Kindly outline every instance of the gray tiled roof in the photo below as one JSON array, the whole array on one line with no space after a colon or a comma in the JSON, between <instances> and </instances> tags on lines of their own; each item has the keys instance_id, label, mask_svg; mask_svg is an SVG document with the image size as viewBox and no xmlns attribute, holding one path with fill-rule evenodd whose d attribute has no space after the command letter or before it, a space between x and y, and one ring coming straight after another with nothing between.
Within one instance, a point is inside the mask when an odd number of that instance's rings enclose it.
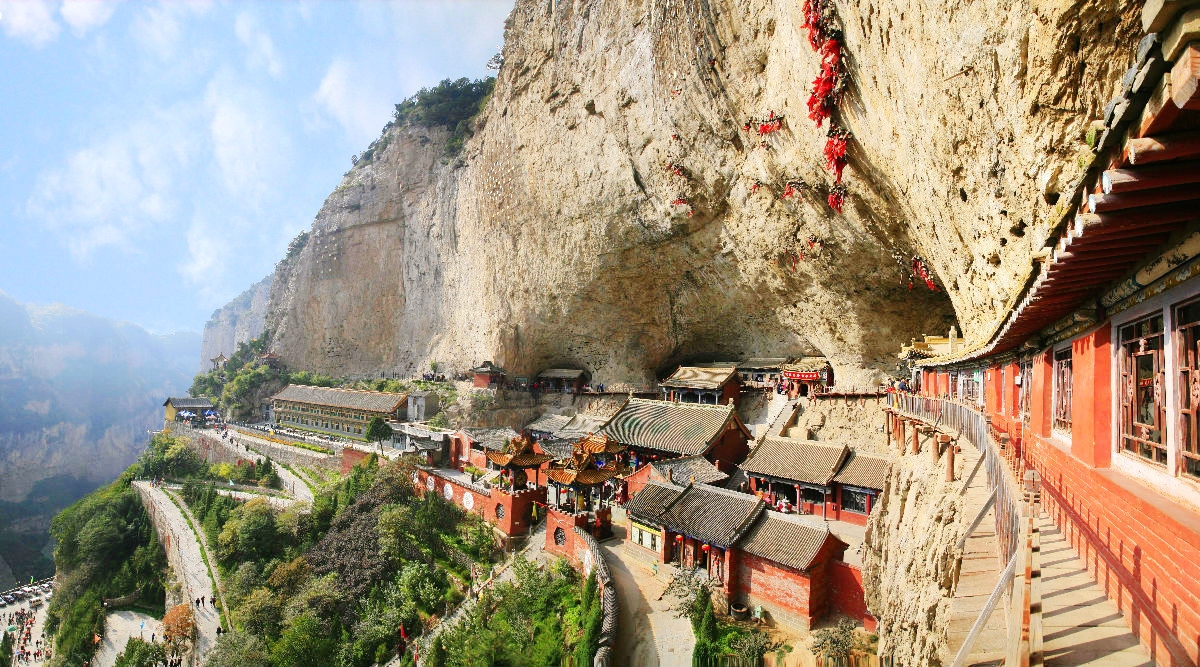
<instances>
[{"instance_id":1,"label":"gray tiled roof","mask_svg":"<svg viewBox=\"0 0 1200 667\"><path fill-rule=\"evenodd\" d=\"M680 366L673 374L660 384L664 387L676 387L706 389L716 389L721 387L736 374L736 370L733 366L725 367L702 367Z\"/></svg>"},{"instance_id":2,"label":"gray tiled roof","mask_svg":"<svg viewBox=\"0 0 1200 667\"><path fill-rule=\"evenodd\" d=\"M576 439L585 437L589 434L600 433L605 424L605 419L582 415L575 415L564 425L554 432L555 437L566 439Z\"/></svg>"},{"instance_id":3,"label":"gray tiled roof","mask_svg":"<svg viewBox=\"0 0 1200 667\"><path fill-rule=\"evenodd\" d=\"M824 544L830 539L837 540L825 526L814 526L788 515L784 515L768 510L764 517L748 530L737 546L743 550L765 559L801 570L809 569Z\"/></svg>"},{"instance_id":4,"label":"gray tiled roof","mask_svg":"<svg viewBox=\"0 0 1200 667\"><path fill-rule=\"evenodd\" d=\"M544 414L525 426L525 430L549 433L553 433L564 426L571 420L571 416L552 414Z\"/></svg>"},{"instance_id":5,"label":"gray tiled roof","mask_svg":"<svg viewBox=\"0 0 1200 667\"><path fill-rule=\"evenodd\" d=\"M825 357L804 357L782 366L783 370L802 372L818 372L830 366L829 360Z\"/></svg>"},{"instance_id":6,"label":"gray tiled roof","mask_svg":"<svg viewBox=\"0 0 1200 667\"><path fill-rule=\"evenodd\" d=\"M681 489L674 485L651 482L628 502L626 508L631 514L665 526L671 530L723 548L733 545L764 509L766 504L753 496L702 484L690 485Z\"/></svg>"},{"instance_id":7,"label":"gray tiled roof","mask_svg":"<svg viewBox=\"0 0 1200 667\"><path fill-rule=\"evenodd\" d=\"M743 484L747 484L746 488L748 488L748 478L744 470L739 467L738 466L729 477L722 485L725 488L733 490L737 490L741 489Z\"/></svg>"},{"instance_id":8,"label":"gray tiled roof","mask_svg":"<svg viewBox=\"0 0 1200 667\"><path fill-rule=\"evenodd\" d=\"M210 399L206 397L193 398L191 397L171 397L163 404L164 408L169 402L175 409L211 409L214 407Z\"/></svg>"},{"instance_id":9,"label":"gray tiled roof","mask_svg":"<svg viewBox=\"0 0 1200 667\"><path fill-rule=\"evenodd\" d=\"M855 486L869 489L882 490L890 468L890 461L884 458L862 454L851 451L849 458L833 479L840 484Z\"/></svg>"},{"instance_id":10,"label":"gray tiled roof","mask_svg":"<svg viewBox=\"0 0 1200 667\"><path fill-rule=\"evenodd\" d=\"M544 438L537 441L537 445L545 453L555 457L555 459L566 459L571 457L574 450L574 446L572 441L564 439L552 438Z\"/></svg>"},{"instance_id":11,"label":"gray tiled roof","mask_svg":"<svg viewBox=\"0 0 1200 667\"><path fill-rule=\"evenodd\" d=\"M685 456L704 453L721 432L725 424L735 414L733 405L719 406L630 398L616 415L611 418L601 431L624 445L677 453Z\"/></svg>"},{"instance_id":12,"label":"gray tiled roof","mask_svg":"<svg viewBox=\"0 0 1200 667\"><path fill-rule=\"evenodd\" d=\"M501 451L504 449L506 442L520 436L517 432L510 428L504 427L498 428L466 428L462 430L469 436L472 441L481 448L490 450Z\"/></svg>"},{"instance_id":13,"label":"gray tiled roof","mask_svg":"<svg viewBox=\"0 0 1200 667\"><path fill-rule=\"evenodd\" d=\"M683 487L653 482L649 482L645 487L624 504L626 512L636 517L656 523L661 523L660 515L663 508L673 500L683 491Z\"/></svg>"},{"instance_id":14,"label":"gray tiled roof","mask_svg":"<svg viewBox=\"0 0 1200 667\"><path fill-rule=\"evenodd\" d=\"M540 380L542 378L551 379L577 379L584 375L586 371L579 369L552 368L541 371L537 376Z\"/></svg>"},{"instance_id":15,"label":"gray tiled roof","mask_svg":"<svg viewBox=\"0 0 1200 667\"><path fill-rule=\"evenodd\" d=\"M662 478L667 479L669 469L673 483L686 484L694 477L695 483L708 484L718 484L729 477L701 455L691 456L659 461L652 463L652 467Z\"/></svg>"},{"instance_id":16,"label":"gray tiled roof","mask_svg":"<svg viewBox=\"0 0 1200 667\"><path fill-rule=\"evenodd\" d=\"M408 394L310 386L290 384L271 398L275 400L279 400L380 413L394 413L406 399Z\"/></svg>"},{"instance_id":17,"label":"gray tiled roof","mask_svg":"<svg viewBox=\"0 0 1200 667\"><path fill-rule=\"evenodd\" d=\"M769 436L764 439L741 465L742 469L752 475L764 475L777 478L824 486L828 486L841 466L848 452L846 445L829 445L811 441Z\"/></svg>"}]
</instances>

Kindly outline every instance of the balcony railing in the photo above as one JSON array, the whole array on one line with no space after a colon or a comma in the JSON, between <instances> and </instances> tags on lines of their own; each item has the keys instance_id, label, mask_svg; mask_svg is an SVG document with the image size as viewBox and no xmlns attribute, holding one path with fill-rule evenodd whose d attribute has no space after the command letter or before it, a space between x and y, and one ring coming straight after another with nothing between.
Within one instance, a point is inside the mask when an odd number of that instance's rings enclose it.
<instances>
[{"instance_id":1,"label":"balcony railing","mask_svg":"<svg viewBox=\"0 0 1200 667\"><path fill-rule=\"evenodd\" d=\"M959 543L960 548L990 507L994 513L998 560L1007 565L1001 573L991 597L962 646L955 647L958 653L952 665L964 665L975 641L1002 594L1007 594L1009 600L1007 625L1010 639L1005 664L1041 665L1040 574L1037 532L1032 511L1015 474L1023 470L1023 463L1014 456L1015 449L1003 435L1004 443L1000 442L989 418L974 407L951 400L903 393L889 394L888 406L903 416L921 421L943 433L968 442L976 449L980 457L978 464L963 485L963 492L970 485L981 467L985 475L990 501L979 510L979 515ZM1021 578L1020 584L1014 587L1015 577Z\"/></svg>"}]
</instances>

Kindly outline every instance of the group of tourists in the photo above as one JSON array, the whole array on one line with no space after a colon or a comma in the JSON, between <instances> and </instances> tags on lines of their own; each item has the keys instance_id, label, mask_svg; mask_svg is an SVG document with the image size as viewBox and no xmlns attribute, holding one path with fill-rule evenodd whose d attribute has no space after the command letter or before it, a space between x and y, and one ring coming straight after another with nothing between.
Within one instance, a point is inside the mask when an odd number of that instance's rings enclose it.
<instances>
[{"instance_id":1,"label":"group of tourists","mask_svg":"<svg viewBox=\"0 0 1200 667\"><path fill-rule=\"evenodd\" d=\"M35 612L26 608L4 615L5 627L16 627L14 647L14 656L18 664L28 664L50 660L52 653L49 644L40 637L33 637L33 630L35 623Z\"/></svg>"}]
</instances>

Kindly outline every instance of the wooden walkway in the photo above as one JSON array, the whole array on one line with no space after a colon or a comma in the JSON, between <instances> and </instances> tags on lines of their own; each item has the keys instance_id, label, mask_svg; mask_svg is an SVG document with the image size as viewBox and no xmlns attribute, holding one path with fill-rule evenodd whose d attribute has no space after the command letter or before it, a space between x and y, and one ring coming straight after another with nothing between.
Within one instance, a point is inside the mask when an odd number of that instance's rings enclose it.
<instances>
[{"instance_id":1,"label":"wooden walkway","mask_svg":"<svg viewBox=\"0 0 1200 667\"><path fill-rule=\"evenodd\" d=\"M1044 665L1056 667L1150 667L1154 665L1147 650L1131 632L1127 620L1093 580L1074 550L1046 515L1038 518L1041 546ZM951 617L948 644L953 653L961 645L994 588L1003 567L998 563L993 514L990 510L965 545L958 583L951 605ZM966 664L975 666L1003 665L1006 646L1005 609L1003 600L995 610L975 644ZM967 491L967 507L974 516L987 500L986 483L977 479ZM963 469L969 471L974 464L973 459Z\"/></svg>"}]
</instances>

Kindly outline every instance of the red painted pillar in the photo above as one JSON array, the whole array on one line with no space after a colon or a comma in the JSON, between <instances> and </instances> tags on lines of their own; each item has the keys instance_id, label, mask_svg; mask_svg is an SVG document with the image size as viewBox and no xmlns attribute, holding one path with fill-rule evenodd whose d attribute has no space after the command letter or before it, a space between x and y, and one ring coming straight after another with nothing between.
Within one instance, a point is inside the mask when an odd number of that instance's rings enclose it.
<instances>
[{"instance_id":1,"label":"red painted pillar","mask_svg":"<svg viewBox=\"0 0 1200 667\"><path fill-rule=\"evenodd\" d=\"M1110 466L1112 445L1111 410L1111 328L1106 321L1095 330L1072 342L1072 372L1073 376L1071 449L1073 455L1093 467L1106 467Z\"/></svg>"},{"instance_id":2,"label":"red painted pillar","mask_svg":"<svg viewBox=\"0 0 1200 667\"><path fill-rule=\"evenodd\" d=\"M1052 353L1048 349L1032 359L1032 377L1030 391L1030 428L1032 432L1040 436L1049 436L1051 431L1052 411L1053 374Z\"/></svg>"}]
</instances>

